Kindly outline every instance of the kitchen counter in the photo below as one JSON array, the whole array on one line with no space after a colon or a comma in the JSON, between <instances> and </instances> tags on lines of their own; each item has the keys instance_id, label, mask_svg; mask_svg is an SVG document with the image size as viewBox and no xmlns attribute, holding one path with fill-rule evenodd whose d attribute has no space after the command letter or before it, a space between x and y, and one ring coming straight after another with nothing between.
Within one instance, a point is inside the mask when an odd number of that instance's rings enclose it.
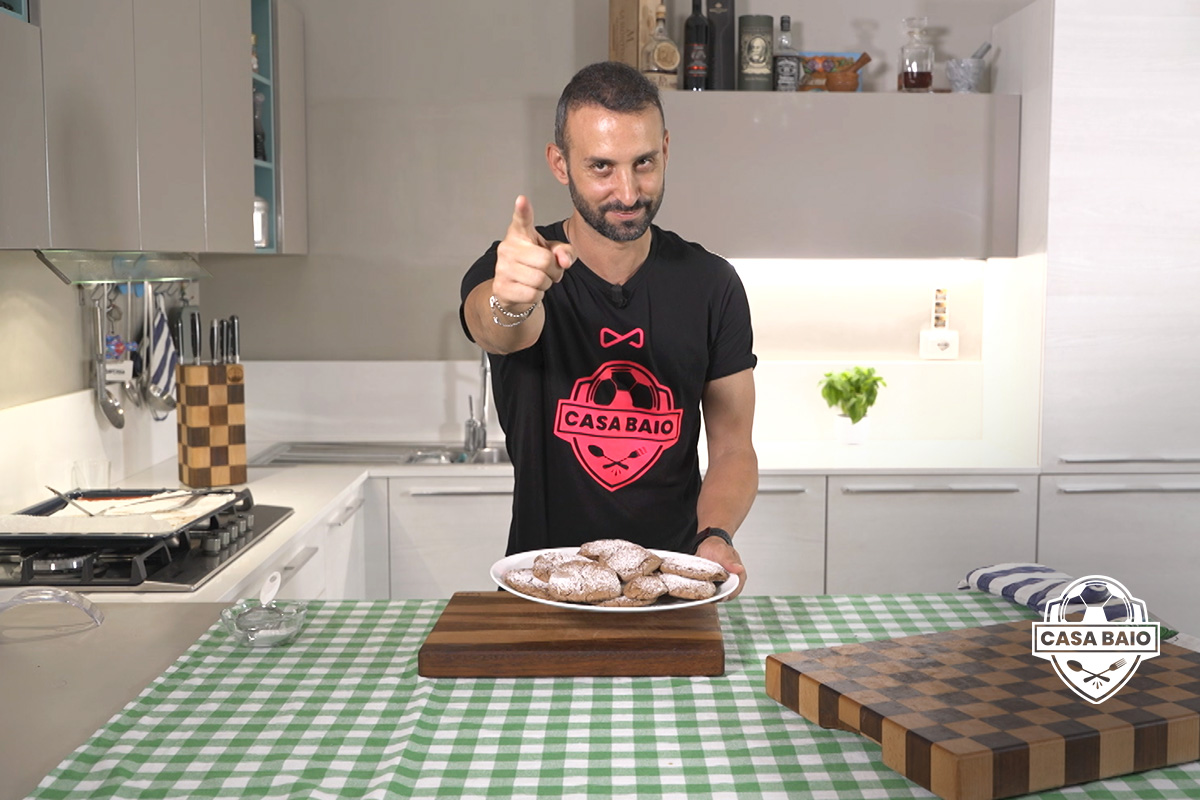
<instances>
[{"instance_id":1,"label":"kitchen counter","mask_svg":"<svg viewBox=\"0 0 1200 800\"><path fill-rule=\"evenodd\" d=\"M0 727L0 800L25 797L47 773L151 683L218 619L222 604L170 604L136 603L99 605L106 618L98 627L79 609L62 603L39 603L13 608L0 615L0 674L5 689L3 723Z\"/></svg>"},{"instance_id":2,"label":"kitchen counter","mask_svg":"<svg viewBox=\"0 0 1200 800\"><path fill-rule=\"evenodd\" d=\"M79 700L84 716L7 724L0 731L0 752L7 756L31 728L41 730L40 759L5 762L0 800L15 798L42 781L33 798L90 798L124 790L142 797L242 797L305 798L316 796L490 797L743 796L929 797L928 793L881 764L878 747L856 735L815 726L765 696L764 659L772 653L1025 619L1032 613L991 596L967 592L948 595L871 597L743 598L718 607L725 636L726 674L717 678L427 679L416 676L416 655L445 601L314 602L302 636L286 647L257 651L238 648L216 627L208 631L88 742L73 752L82 729L102 724L111 710L155 672L148 663L123 679L118 665L106 663L121 647L161 666L187 645L180 629L171 641L155 638L168 618L187 619L193 634L217 614L215 607L112 605L102 628L38 634L39 625L71 623L73 608L53 608L40 620L24 607L0 616L0 675L27 695L18 709L55 708L47 694L60 686L81 698L104 690L106 670L117 685L98 710ZM1196 796L1200 791L1200 762L1081 785L1074 797ZM67 759L44 778L45 764ZM63 736L46 740L45 731L62 729ZM7 679L33 676L27 684Z\"/></svg>"}]
</instances>

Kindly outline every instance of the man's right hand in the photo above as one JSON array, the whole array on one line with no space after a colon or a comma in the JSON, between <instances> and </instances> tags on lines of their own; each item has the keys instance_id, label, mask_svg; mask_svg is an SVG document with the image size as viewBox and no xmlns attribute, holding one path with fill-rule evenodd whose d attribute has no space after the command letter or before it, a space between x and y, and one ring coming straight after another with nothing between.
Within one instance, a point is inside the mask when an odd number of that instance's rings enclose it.
<instances>
[{"instance_id":1,"label":"man's right hand","mask_svg":"<svg viewBox=\"0 0 1200 800\"><path fill-rule=\"evenodd\" d=\"M535 230L533 209L529 200L523 195L516 199L512 220L504 238L499 244L494 277L491 284L491 292L505 309L517 314L541 301L546 291L555 283L560 281L564 272L575 260L574 248L568 243L547 241Z\"/></svg>"}]
</instances>

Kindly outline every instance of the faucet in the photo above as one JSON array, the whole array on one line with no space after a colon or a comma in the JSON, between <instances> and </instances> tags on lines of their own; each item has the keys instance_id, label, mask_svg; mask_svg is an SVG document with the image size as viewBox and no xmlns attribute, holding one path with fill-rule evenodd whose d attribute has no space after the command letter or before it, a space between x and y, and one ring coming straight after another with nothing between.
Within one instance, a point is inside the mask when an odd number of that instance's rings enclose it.
<instances>
[{"instance_id":1,"label":"faucet","mask_svg":"<svg viewBox=\"0 0 1200 800\"><path fill-rule=\"evenodd\" d=\"M479 405L480 413L478 419L475 415L474 400L473 396L468 396L468 402L469 416L465 424L465 435L464 448L469 456L473 456L487 447L487 442L488 388L490 381L490 364L487 352L481 349Z\"/></svg>"}]
</instances>

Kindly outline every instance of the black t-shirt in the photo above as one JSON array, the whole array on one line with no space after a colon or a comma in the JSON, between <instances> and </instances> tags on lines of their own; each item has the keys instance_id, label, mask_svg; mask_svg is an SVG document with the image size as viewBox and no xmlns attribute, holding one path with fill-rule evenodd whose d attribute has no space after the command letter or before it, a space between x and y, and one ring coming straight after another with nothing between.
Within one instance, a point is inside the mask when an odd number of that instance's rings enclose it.
<instances>
[{"instance_id":1,"label":"black t-shirt","mask_svg":"<svg viewBox=\"0 0 1200 800\"><path fill-rule=\"evenodd\" d=\"M726 260L653 225L648 260L623 286L610 284L577 260L544 295L545 325L539 340L530 348L505 356L491 355L495 404L515 469L515 493L508 554L550 547L567 547L602 538L622 538L653 548L686 551L696 531L700 475L697 448L701 428L700 401L706 383L756 366L748 301L736 272ZM474 287L494 276L498 241L466 272L460 292L464 301ZM562 223L537 228L548 241L566 241Z\"/></svg>"}]
</instances>

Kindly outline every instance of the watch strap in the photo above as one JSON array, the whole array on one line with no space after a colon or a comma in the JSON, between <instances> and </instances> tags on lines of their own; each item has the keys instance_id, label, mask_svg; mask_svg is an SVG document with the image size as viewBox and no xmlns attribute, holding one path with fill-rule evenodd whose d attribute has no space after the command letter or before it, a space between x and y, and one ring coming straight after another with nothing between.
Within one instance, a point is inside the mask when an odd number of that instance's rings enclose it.
<instances>
[{"instance_id":1,"label":"watch strap","mask_svg":"<svg viewBox=\"0 0 1200 800\"><path fill-rule=\"evenodd\" d=\"M695 552L703 541L711 537L717 537L723 540L732 547L733 543L732 536L725 530L715 527L710 526L700 531L695 537L693 547L693 552Z\"/></svg>"}]
</instances>

